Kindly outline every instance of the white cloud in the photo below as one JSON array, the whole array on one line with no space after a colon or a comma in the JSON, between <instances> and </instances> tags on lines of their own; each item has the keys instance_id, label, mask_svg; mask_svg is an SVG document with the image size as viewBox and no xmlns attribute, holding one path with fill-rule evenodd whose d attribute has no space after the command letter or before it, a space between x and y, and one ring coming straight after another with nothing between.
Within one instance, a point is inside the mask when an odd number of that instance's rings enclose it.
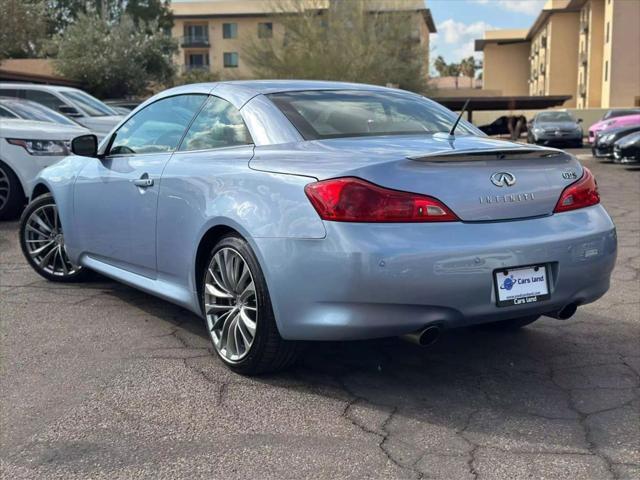
<instances>
[{"instance_id":1,"label":"white cloud","mask_svg":"<svg viewBox=\"0 0 640 480\"><path fill-rule=\"evenodd\" d=\"M510 11L521 13L528 15L537 15L545 4L545 0L475 0L475 3L494 6L498 8L503 8Z\"/></svg>"},{"instance_id":2,"label":"white cloud","mask_svg":"<svg viewBox=\"0 0 640 480\"><path fill-rule=\"evenodd\" d=\"M457 62L464 58L473 55L479 58L479 54L474 51L474 40L483 37L485 30L494 30L493 26L483 21L480 21L468 24L451 19L447 19L437 25L437 33L432 36L432 44L435 48L434 57L441 54L447 62Z\"/></svg>"}]
</instances>

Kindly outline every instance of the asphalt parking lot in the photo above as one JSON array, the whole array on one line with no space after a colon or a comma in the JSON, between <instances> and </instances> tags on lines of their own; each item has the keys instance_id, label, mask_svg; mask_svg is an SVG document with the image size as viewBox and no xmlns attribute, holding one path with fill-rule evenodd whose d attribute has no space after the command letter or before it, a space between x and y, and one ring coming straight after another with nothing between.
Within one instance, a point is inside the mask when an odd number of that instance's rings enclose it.
<instances>
[{"instance_id":1,"label":"asphalt parking lot","mask_svg":"<svg viewBox=\"0 0 640 480\"><path fill-rule=\"evenodd\" d=\"M82 285L54 285L43 280L30 270L19 251L16 222L0 223L1 411L1 477L9 479L60 478L210 478L291 478L584 479L640 479L640 168L597 163L583 150L577 153L596 175L604 203L617 224L620 250L610 292L601 300L582 308L567 322L545 318L515 334L472 330L447 332L436 345L423 349L396 339L311 345L298 366L288 373L247 379L229 372L211 353L202 320L175 306L106 279Z\"/></svg>"}]
</instances>

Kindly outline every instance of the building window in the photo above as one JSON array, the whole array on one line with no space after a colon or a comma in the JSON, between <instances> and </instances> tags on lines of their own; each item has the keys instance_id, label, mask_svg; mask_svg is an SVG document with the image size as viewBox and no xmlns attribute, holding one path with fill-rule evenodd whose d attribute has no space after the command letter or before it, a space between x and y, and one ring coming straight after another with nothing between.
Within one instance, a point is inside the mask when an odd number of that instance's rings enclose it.
<instances>
[{"instance_id":1,"label":"building window","mask_svg":"<svg viewBox=\"0 0 640 480\"><path fill-rule=\"evenodd\" d=\"M273 36L273 24L269 22L270 23L258 23L258 37L261 38L272 38Z\"/></svg>"},{"instance_id":2,"label":"building window","mask_svg":"<svg viewBox=\"0 0 640 480\"><path fill-rule=\"evenodd\" d=\"M208 38L208 25L204 24L204 25L201 24L197 25L194 24L190 25L184 25L184 36L182 40L182 46L208 46L209 43Z\"/></svg>"},{"instance_id":3,"label":"building window","mask_svg":"<svg viewBox=\"0 0 640 480\"><path fill-rule=\"evenodd\" d=\"M223 63L225 68L237 68L238 66L238 53L236 52L225 52L223 55Z\"/></svg>"},{"instance_id":4,"label":"building window","mask_svg":"<svg viewBox=\"0 0 640 480\"><path fill-rule=\"evenodd\" d=\"M223 26L223 38L226 39L230 39L237 38L237 34L238 28L237 23L224 23Z\"/></svg>"},{"instance_id":5,"label":"building window","mask_svg":"<svg viewBox=\"0 0 640 480\"><path fill-rule=\"evenodd\" d=\"M607 43L609 42L610 32L610 22L607 22L606 24L606 28L605 43Z\"/></svg>"},{"instance_id":6,"label":"building window","mask_svg":"<svg viewBox=\"0 0 640 480\"><path fill-rule=\"evenodd\" d=\"M609 61L605 61L604 81L607 82L608 80L608 79Z\"/></svg>"},{"instance_id":7,"label":"building window","mask_svg":"<svg viewBox=\"0 0 640 480\"><path fill-rule=\"evenodd\" d=\"M184 70L190 71L191 70L202 69L209 70L209 58L208 54L202 53L191 53L187 55L187 63Z\"/></svg>"}]
</instances>

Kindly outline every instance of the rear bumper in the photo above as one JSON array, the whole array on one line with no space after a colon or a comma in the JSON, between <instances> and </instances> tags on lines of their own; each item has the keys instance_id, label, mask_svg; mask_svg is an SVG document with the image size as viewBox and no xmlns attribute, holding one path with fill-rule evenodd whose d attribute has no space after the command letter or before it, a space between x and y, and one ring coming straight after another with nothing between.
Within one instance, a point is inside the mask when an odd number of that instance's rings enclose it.
<instances>
[{"instance_id":1,"label":"rear bumper","mask_svg":"<svg viewBox=\"0 0 640 480\"><path fill-rule=\"evenodd\" d=\"M343 340L393 336L411 332L435 321L450 328L555 311L571 303L585 304L594 301L607 291L616 256L616 229L603 207L599 205L576 211L520 221L488 223L407 224L355 224L326 222L327 238L319 240L256 238L257 252L264 270L281 335L287 339L310 340ZM495 269L543 263L548 265L551 278L551 299L523 306L497 307L492 275Z\"/></svg>"}]
</instances>

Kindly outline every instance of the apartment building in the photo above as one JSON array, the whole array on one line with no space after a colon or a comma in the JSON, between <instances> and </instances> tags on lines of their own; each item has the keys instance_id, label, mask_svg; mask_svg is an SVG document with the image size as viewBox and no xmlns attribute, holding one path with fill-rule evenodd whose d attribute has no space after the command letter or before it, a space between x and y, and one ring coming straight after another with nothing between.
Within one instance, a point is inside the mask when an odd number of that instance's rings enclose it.
<instances>
[{"instance_id":1,"label":"apartment building","mask_svg":"<svg viewBox=\"0 0 640 480\"><path fill-rule=\"evenodd\" d=\"M245 0L239 1L211 0L209 1L175 1L171 3L174 20L172 36L179 40L179 49L175 57L175 61L183 72L194 69L204 69L219 73L222 78L248 78L252 76L251 67L242 59L242 48L248 38L260 40L284 36L284 27L273 20L275 6L296 11L301 7L316 10L320 13L328 7L330 0L301 0L295 3L274 2L273 0ZM429 49L429 34L436 31L432 17L423 0L368 0L367 7L374 11L396 11L411 12L416 24L406 26L415 30L427 53ZM424 60L427 68L429 59L427 54Z\"/></svg>"},{"instance_id":2,"label":"apartment building","mask_svg":"<svg viewBox=\"0 0 640 480\"><path fill-rule=\"evenodd\" d=\"M528 29L520 30L510 29L504 30L485 31L483 39L475 41L475 51L483 51L483 89L497 91L503 95L516 96L529 95L528 81L530 76L530 69L529 52L531 43L527 38Z\"/></svg>"},{"instance_id":3,"label":"apartment building","mask_svg":"<svg viewBox=\"0 0 640 480\"><path fill-rule=\"evenodd\" d=\"M503 95L527 93L532 96L549 95L571 95L572 99L566 102L565 106L581 108L607 108L640 105L640 59L639 55L640 37L640 0L548 0L533 24L526 32L507 30L485 32L483 39L476 40L476 51L484 51L483 88L503 90ZM526 49L526 62L522 59ZM526 70L526 83L522 82Z\"/></svg>"}]
</instances>

